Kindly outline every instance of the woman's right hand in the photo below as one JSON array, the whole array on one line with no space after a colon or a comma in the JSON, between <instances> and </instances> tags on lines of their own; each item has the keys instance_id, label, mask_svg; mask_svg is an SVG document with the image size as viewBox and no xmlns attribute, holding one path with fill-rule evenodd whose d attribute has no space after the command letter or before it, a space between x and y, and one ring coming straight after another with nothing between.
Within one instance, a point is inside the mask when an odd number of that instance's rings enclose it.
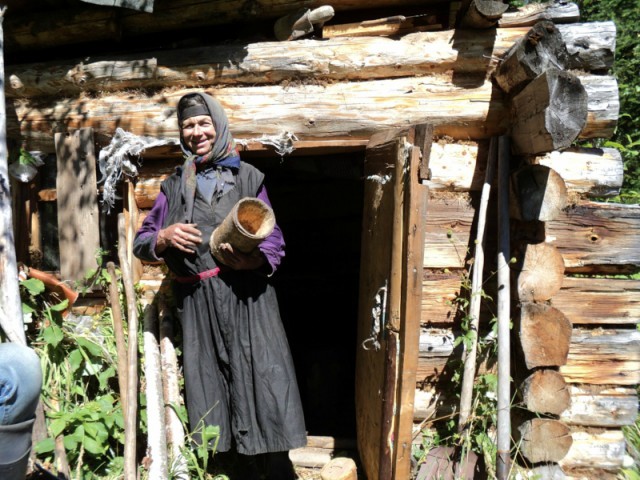
<instances>
[{"instance_id":1,"label":"woman's right hand","mask_svg":"<svg viewBox=\"0 0 640 480\"><path fill-rule=\"evenodd\" d=\"M155 251L157 255L169 247L173 247L186 253L194 253L198 245L202 243L202 235L196 224L175 223L164 229L160 230L157 237Z\"/></svg>"}]
</instances>

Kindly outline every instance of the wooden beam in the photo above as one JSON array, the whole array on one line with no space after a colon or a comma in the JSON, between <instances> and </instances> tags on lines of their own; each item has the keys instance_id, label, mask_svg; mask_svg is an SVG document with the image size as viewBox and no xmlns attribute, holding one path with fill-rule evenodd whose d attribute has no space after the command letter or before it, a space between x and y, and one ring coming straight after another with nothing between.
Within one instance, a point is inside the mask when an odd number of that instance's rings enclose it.
<instances>
[{"instance_id":1,"label":"wooden beam","mask_svg":"<svg viewBox=\"0 0 640 480\"><path fill-rule=\"evenodd\" d=\"M524 358L524 363L529 370L541 367L554 367L566 364L571 343L572 331L572 326L570 322L562 312L545 304L525 303L521 305L518 321L519 346Z\"/></svg>"},{"instance_id":2,"label":"wooden beam","mask_svg":"<svg viewBox=\"0 0 640 480\"><path fill-rule=\"evenodd\" d=\"M564 23L575 22L580 19L579 7L575 3L567 2L546 2L544 3L530 3L523 6L512 12L505 12L497 23L501 27L505 27L526 26L534 24L541 20L552 20L556 23Z\"/></svg>"},{"instance_id":3,"label":"wooden beam","mask_svg":"<svg viewBox=\"0 0 640 480\"><path fill-rule=\"evenodd\" d=\"M625 451L626 442L622 431L618 429L613 430L585 431L581 429L572 429L571 434L573 443L566 456L559 462L563 469L574 468L617 469L622 468L625 455Z\"/></svg>"},{"instance_id":4,"label":"wooden beam","mask_svg":"<svg viewBox=\"0 0 640 480\"><path fill-rule=\"evenodd\" d=\"M461 29L418 33L396 39L380 37L362 37L282 42L239 43L152 52L145 54L126 54L75 60L13 65L7 67L6 94L8 98L22 98L42 96L76 96L84 92L109 92L138 89L145 90L165 88L201 88L219 85L229 86L285 83L293 86L301 82L317 83L327 81L370 80L417 75L459 75L463 73L482 75L492 72L501 57L530 30L526 27L485 31ZM591 23L557 26L569 53L569 68L584 70L605 70L611 68L615 49L616 31L614 22L591 22Z\"/></svg>"},{"instance_id":5,"label":"wooden beam","mask_svg":"<svg viewBox=\"0 0 640 480\"><path fill-rule=\"evenodd\" d=\"M57 159L57 171L56 184L58 215L58 227L60 251L60 269L62 280L82 281L89 271L97 267L96 253L100 247L99 229L99 213L97 193L96 158L95 154L92 128L82 128L70 134L56 133L55 140Z\"/></svg>"},{"instance_id":6,"label":"wooden beam","mask_svg":"<svg viewBox=\"0 0 640 480\"><path fill-rule=\"evenodd\" d=\"M514 429L515 437L514 441L518 447L518 451L529 461L533 463L544 462L557 462L563 459L568 453L573 442L569 428L560 421L549 419L535 418L521 424L517 429Z\"/></svg>"},{"instance_id":7,"label":"wooden beam","mask_svg":"<svg viewBox=\"0 0 640 480\"><path fill-rule=\"evenodd\" d=\"M461 26L476 29L485 29L493 27L498 23L504 12L508 9L509 5L497 0L472 0L461 21Z\"/></svg>"}]
</instances>

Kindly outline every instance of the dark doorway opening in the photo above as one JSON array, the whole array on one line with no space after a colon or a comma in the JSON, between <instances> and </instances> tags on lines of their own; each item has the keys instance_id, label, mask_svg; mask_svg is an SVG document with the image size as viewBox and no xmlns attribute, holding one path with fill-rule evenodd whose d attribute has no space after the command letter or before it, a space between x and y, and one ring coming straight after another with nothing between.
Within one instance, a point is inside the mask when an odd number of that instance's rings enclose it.
<instances>
[{"instance_id":1,"label":"dark doorway opening","mask_svg":"<svg viewBox=\"0 0 640 480\"><path fill-rule=\"evenodd\" d=\"M356 438L355 415L355 366L363 195L363 172L364 151L313 156L293 156L245 159L266 173L267 190L286 242L286 258L273 280L277 293L282 317L294 359L305 415L307 429L310 436L331 436L337 438Z\"/></svg>"}]
</instances>

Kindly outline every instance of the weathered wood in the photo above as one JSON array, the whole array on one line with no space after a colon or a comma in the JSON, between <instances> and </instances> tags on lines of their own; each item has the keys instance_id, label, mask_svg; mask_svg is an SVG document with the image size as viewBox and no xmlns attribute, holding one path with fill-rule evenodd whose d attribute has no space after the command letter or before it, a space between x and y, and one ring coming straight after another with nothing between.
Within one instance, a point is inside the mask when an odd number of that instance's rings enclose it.
<instances>
[{"instance_id":1,"label":"weathered wood","mask_svg":"<svg viewBox=\"0 0 640 480\"><path fill-rule=\"evenodd\" d=\"M110 277L109 288L109 299L113 324L113 328L116 345L117 355L117 361L118 383L120 396L120 400L122 405L123 416L126 420L127 408L127 396L128 382L127 378L128 372L128 356L126 342L124 334L124 327L118 285L119 281L116 272L114 262L108 262L106 266Z\"/></svg>"},{"instance_id":2,"label":"weathered wood","mask_svg":"<svg viewBox=\"0 0 640 480\"><path fill-rule=\"evenodd\" d=\"M638 397L634 388L622 387L586 385L568 385L572 404L560 414L559 420L567 424L585 427L620 427L634 424L637 416L638 402ZM414 422L419 423L427 419L441 419L457 414L457 399L452 391L436 390L432 386L431 390L425 391L420 388L416 390L415 399Z\"/></svg>"},{"instance_id":3,"label":"weathered wood","mask_svg":"<svg viewBox=\"0 0 640 480\"><path fill-rule=\"evenodd\" d=\"M640 317L640 281L634 280L603 278L583 278L566 276L563 281L562 288L551 298L551 304L565 314L571 321L573 325L580 324L595 325L593 324L635 325Z\"/></svg>"},{"instance_id":4,"label":"weathered wood","mask_svg":"<svg viewBox=\"0 0 640 480\"><path fill-rule=\"evenodd\" d=\"M573 443L567 454L559 463L565 469L570 468L591 467L599 469L617 469L622 467L625 453L625 440L622 430L608 430L592 431L576 430L572 429L571 434L573 439Z\"/></svg>"},{"instance_id":5,"label":"weathered wood","mask_svg":"<svg viewBox=\"0 0 640 480\"><path fill-rule=\"evenodd\" d=\"M500 19L498 23L499 27L509 27L533 25L541 20L552 20L556 23L564 23L575 22L580 19L580 14L578 6L574 3L568 2L557 2L556 1L543 3L530 3L523 6L512 12L505 12Z\"/></svg>"},{"instance_id":6,"label":"weathered wood","mask_svg":"<svg viewBox=\"0 0 640 480\"><path fill-rule=\"evenodd\" d=\"M99 213L97 193L96 160L92 128L83 128L70 134L56 133L55 140L57 159L57 172L56 183L58 214L58 228L60 251L60 271L62 279L78 281L82 280L87 272L97 267L95 255L100 246L99 231Z\"/></svg>"},{"instance_id":7,"label":"weathered wood","mask_svg":"<svg viewBox=\"0 0 640 480\"><path fill-rule=\"evenodd\" d=\"M519 302L542 302L550 299L560 290L564 276L564 264L562 256L554 245L547 243L522 245L520 252L515 252L516 263L513 270L517 273L517 282L515 286Z\"/></svg>"},{"instance_id":8,"label":"weathered wood","mask_svg":"<svg viewBox=\"0 0 640 480\"><path fill-rule=\"evenodd\" d=\"M323 80L369 80L414 75L446 75L466 73L484 74L494 69L499 58L516 42L528 32L529 28L510 28L493 31L478 31L461 29L410 34L400 38L362 37L285 42L268 42L229 44L154 52L144 55L132 54L65 61L12 65L7 68L6 94L9 98L45 96L75 96L85 92L110 92L128 89L144 89L202 87L214 85L244 85L298 82L308 78L313 83ZM558 26L570 54L569 67L585 70L603 70L612 67L616 35L614 22L593 22L592 23Z\"/></svg>"},{"instance_id":9,"label":"weathered wood","mask_svg":"<svg viewBox=\"0 0 640 480\"><path fill-rule=\"evenodd\" d=\"M531 243L546 242L556 245L563 258L566 272L588 272L593 273L637 270L640 265L640 246L636 240L640 234L640 206L613 204L586 201L579 203L563 212L557 219L544 224L544 230L534 226L521 225L512 232L514 241L523 241ZM470 231L475 213L467 198L461 196L453 197L449 196L431 198L426 228L425 251L425 268L464 268L470 243Z\"/></svg>"},{"instance_id":10,"label":"weathered wood","mask_svg":"<svg viewBox=\"0 0 640 480\"><path fill-rule=\"evenodd\" d=\"M540 367L558 366L566 364L569 351L572 331L572 326L569 320L558 310L545 304L523 303L520 308L519 323L519 332L520 346L523 353L526 366L529 369Z\"/></svg>"},{"instance_id":11,"label":"weathered wood","mask_svg":"<svg viewBox=\"0 0 640 480\"><path fill-rule=\"evenodd\" d=\"M322 28L322 37L325 39L344 37L379 36L398 36L416 32L421 32L433 30L442 30L442 25L437 23L437 17L435 14L422 17L407 17L400 15L375 20L371 20L355 23L335 25L327 25Z\"/></svg>"},{"instance_id":12,"label":"weathered wood","mask_svg":"<svg viewBox=\"0 0 640 480\"><path fill-rule=\"evenodd\" d=\"M514 44L512 48L505 54L504 58L494 73L494 79L505 93L517 92L550 68L561 70L566 69L568 62L568 52L559 29L550 21L545 20L536 23L524 37Z\"/></svg>"},{"instance_id":13,"label":"weathered wood","mask_svg":"<svg viewBox=\"0 0 640 480\"><path fill-rule=\"evenodd\" d=\"M567 383L577 383L607 385L634 385L640 383L640 351L638 344L640 332L629 330L612 330L596 331L573 328L566 365L559 367ZM456 334L450 329L431 329L421 328L418 371L417 376L418 382L432 383L440 378L448 363L452 365L460 361L461 348L454 349L453 345ZM483 365L479 371L484 371L491 366Z\"/></svg>"},{"instance_id":14,"label":"weathered wood","mask_svg":"<svg viewBox=\"0 0 640 480\"><path fill-rule=\"evenodd\" d=\"M562 209L567 206L567 189L563 178L554 170L546 166L533 164L535 165L525 165L512 174L512 187L516 201L510 204L512 213L515 218L526 221L548 221L557 217Z\"/></svg>"},{"instance_id":15,"label":"weathered wood","mask_svg":"<svg viewBox=\"0 0 640 480\"><path fill-rule=\"evenodd\" d=\"M520 392L523 404L526 409L532 412L559 415L567 409L571 404L571 398L569 389L562 375L556 371L551 369L542 369L536 371L525 379L520 386Z\"/></svg>"},{"instance_id":16,"label":"weathered wood","mask_svg":"<svg viewBox=\"0 0 640 480\"><path fill-rule=\"evenodd\" d=\"M89 6L59 9L47 12L46 17L35 20L32 12L9 18L6 41L11 49L15 51L74 44L104 40L119 40L145 34L163 32L183 28L185 24L192 28L225 24L237 22L266 21L273 20L302 8L314 8L327 3L320 0L269 0L248 6L244 0L225 0L205 3L201 0L155 0L153 14L126 9ZM417 0L350 0L338 2L334 5L335 11L346 11L355 9L415 5L425 5ZM438 0L428 0L436 4Z\"/></svg>"},{"instance_id":17,"label":"weathered wood","mask_svg":"<svg viewBox=\"0 0 640 480\"><path fill-rule=\"evenodd\" d=\"M461 26L477 29L482 29L494 27L508 8L508 4L503 3L502 1L486 0L471 0L470 4L461 21Z\"/></svg>"},{"instance_id":18,"label":"weathered wood","mask_svg":"<svg viewBox=\"0 0 640 480\"><path fill-rule=\"evenodd\" d=\"M570 385L569 390L571 398L571 406L560 414L560 420L571 425L610 427L620 427L634 424L638 413L638 396L635 388L613 387L605 386L601 387L590 385Z\"/></svg>"},{"instance_id":19,"label":"weathered wood","mask_svg":"<svg viewBox=\"0 0 640 480\"><path fill-rule=\"evenodd\" d=\"M158 337L158 310L157 303L151 300L145 308L144 315L143 348L147 421L147 455L150 459L149 474L150 478L161 480L167 480L169 477L165 419L165 402L163 391L160 352Z\"/></svg>"},{"instance_id":20,"label":"weathered wood","mask_svg":"<svg viewBox=\"0 0 640 480\"><path fill-rule=\"evenodd\" d=\"M528 84L512 99L510 116L512 120L511 133L513 140L514 152L522 154L539 154L569 147L578 136L586 125L588 114L588 95L579 78L571 73L553 68L549 68Z\"/></svg>"},{"instance_id":21,"label":"weathered wood","mask_svg":"<svg viewBox=\"0 0 640 480\"><path fill-rule=\"evenodd\" d=\"M544 165L553 169L562 177L569 192L576 194L590 196L613 196L619 193L623 180L623 164L620 152L613 148L574 148L561 151L556 151L532 158L530 163ZM469 191L480 191L487 160L487 142L467 142L454 143L441 141L432 144L429 164L430 174L427 184L431 191L447 190L464 192Z\"/></svg>"},{"instance_id":22,"label":"weathered wood","mask_svg":"<svg viewBox=\"0 0 640 480\"><path fill-rule=\"evenodd\" d=\"M440 77L421 78L411 77L367 82L335 83L326 85L268 86L210 89L205 91L216 97L230 114L232 133L239 139L258 139L265 135L280 135L284 132L294 133L300 140L327 138L365 139L385 127L401 127L426 121L434 125L434 135L448 135L454 138L484 138L506 132L507 123L506 112L502 97L487 79L479 86L474 79L460 79L454 84ZM149 98L142 98L133 94L107 95L96 98L23 100L14 102L15 114L8 117L8 136L26 141L26 148L47 152L52 150L52 131L62 125L71 130L83 127L93 127L99 140L106 143L118 127L136 134L177 139L178 135L174 106L186 90L167 90ZM588 119L594 123L588 130L592 136L608 137L617 123L599 103ZM608 84L611 103L618 95L614 78L609 83L588 76L580 78L583 84L597 80L602 95Z\"/></svg>"},{"instance_id":23,"label":"weathered wood","mask_svg":"<svg viewBox=\"0 0 640 480\"><path fill-rule=\"evenodd\" d=\"M323 480L357 480L357 467L355 462L353 459L346 457L338 457L333 459L321 469L320 474L320 478Z\"/></svg>"},{"instance_id":24,"label":"weathered wood","mask_svg":"<svg viewBox=\"0 0 640 480\"><path fill-rule=\"evenodd\" d=\"M624 385L635 385L640 383L640 330L580 330L574 329L566 365L560 366L560 371L569 383L587 383L603 385L609 384Z\"/></svg>"},{"instance_id":25,"label":"weathered wood","mask_svg":"<svg viewBox=\"0 0 640 480\"><path fill-rule=\"evenodd\" d=\"M517 428L520 439L516 434L516 444L520 453L529 461L533 463L544 462L557 462L561 460L566 456L570 449L572 444L572 437L569 428L564 424L556 420L544 419L537 418L525 422Z\"/></svg>"}]
</instances>

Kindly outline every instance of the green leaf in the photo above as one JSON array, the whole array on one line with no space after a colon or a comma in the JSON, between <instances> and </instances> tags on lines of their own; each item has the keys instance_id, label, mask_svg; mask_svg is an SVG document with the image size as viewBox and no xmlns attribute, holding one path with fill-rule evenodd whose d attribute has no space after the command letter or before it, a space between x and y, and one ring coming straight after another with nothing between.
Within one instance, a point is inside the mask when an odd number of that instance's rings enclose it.
<instances>
[{"instance_id":1,"label":"green leaf","mask_svg":"<svg viewBox=\"0 0 640 480\"><path fill-rule=\"evenodd\" d=\"M85 337L77 336L76 340L78 344L89 352L92 356L97 357L102 357L103 351L101 346L92 341Z\"/></svg>"},{"instance_id":2,"label":"green leaf","mask_svg":"<svg viewBox=\"0 0 640 480\"><path fill-rule=\"evenodd\" d=\"M63 339L64 335L62 329L56 324L53 323L44 329L43 333L43 337L46 343L50 344L54 348L58 346Z\"/></svg>"},{"instance_id":3,"label":"green leaf","mask_svg":"<svg viewBox=\"0 0 640 480\"><path fill-rule=\"evenodd\" d=\"M20 282L21 285L26 288L30 295L35 296L39 295L45 291L45 285L41 280L33 278L28 279Z\"/></svg>"},{"instance_id":4,"label":"green leaf","mask_svg":"<svg viewBox=\"0 0 640 480\"><path fill-rule=\"evenodd\" d=\"M51 311L58 312L62 312L67 309L69 304L68 299L66 299L61 302L55 305L53 305L49 307Z\"/></svg>"},{"instance_id":5,"label":"green leaf","mask_svg":"<svg viewBox=\"0 0 640 480\"><path fill-rule=\"evenodd\" d=\"M54 438L61 434L67 426L67 422L65 418L59 418L52 420L49 424L49 429L51 433Z\"/></svg>"},{"instance_id":6,"label":"green leaf","mask_svg":"<svg viewBox=\"0 0 640 480\"><path fill-rule=\"evenodd\" d=\"M82 365L83 359L83 357L81 353L78 349L74 349L68 356L68 359L70 367L72 371L72 372L76 372Z\"/></svg>"},{"instance_id":7,"label":"green leaf","mask_svg":"<svg viewBox=\"0 0 640 480\"><path fill-rule=\"evenodd\" d=\"M82 444L87 452L96 455L101 455L105 450L105 446L98 442L94 439L86 435L82 442Z\"/></svg>"},{"instance_id":8,"label":"green leaf","mask_svg":"<svg viewBox=\"0 0 640 480\"><path fill-rule=\"evenodd\" d=\"M54 438L46 438L38 442L35 446L35 452L38 454L52 453L55 449L55 442Z\"/></svg>"}]
</instances>

